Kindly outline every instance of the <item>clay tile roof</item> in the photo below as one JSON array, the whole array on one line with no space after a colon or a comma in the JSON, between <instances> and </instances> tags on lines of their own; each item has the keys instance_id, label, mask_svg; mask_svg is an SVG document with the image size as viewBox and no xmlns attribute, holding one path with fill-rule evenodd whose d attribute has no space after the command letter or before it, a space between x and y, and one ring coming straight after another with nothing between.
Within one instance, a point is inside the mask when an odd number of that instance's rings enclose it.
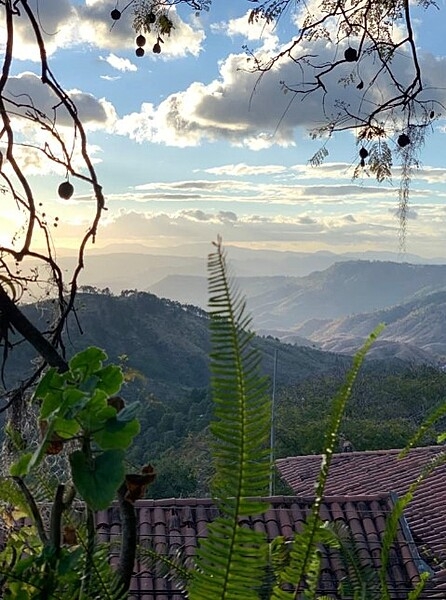
<instances>
[{"instance_id":1,"label":"clay tile roof","mask_svg":"<svg viewBox=\"0 0 446 600\"><path fill-rule=\"evenodd\" d=\"M208 523L217 517L218 512L210 499L165 499L161 500L143 500L136 503L139 544L143 547L171 557L178 551L190 562L200 538L205 536ZM332 521L337 520L348 525L353 533L362 563L379 568L381 542L387 516L392 509L393 501L388 494L326 497L322 503L321 515L324 520ZM301 529L310 512L313 501L311 497L277 496L263 500L271 506L261 515L244 518L241 524L265 533L268 539L281 535L288 539ZM412 541L406 531L400 526L392 551L388 577L391 600L406 599L409 591L419 579L419 557ZM159 565L149 561L136 564L129 599L134 600L179 600L185 597L178 586L170 579ZM324 548L323 559L318 591L336 600L339 582L347 575L346 568L336 550ZM118 538L120 531L117 509L113 508L97 513L96 524L101 541L112 542Z\"/></svg>"},{"instance_id":2,"label":"clay tile roof","mask_svg":"<svg viewBox=\"0 0 446 600\"><path fill-rule=\"evenodd\" d=\"M406 457L398 459L401 449L359 452L346 452L333 455L325 492L329 496L336 494L373 494L394 492L401 496L407 491L410 485L430 462L444 453L444 448L439 445L412 449ZM438 571L441 566L446 567L446 463L438 466L418 487L411 502L405 510L405 515L415 542L422 556ZM314 485L321 463L321 455L286 457L278 460L276 464L281 476L296 494L308 494L314 492ZM445 593L441 600L446 599Z\"/></svg>"}]
</instances>

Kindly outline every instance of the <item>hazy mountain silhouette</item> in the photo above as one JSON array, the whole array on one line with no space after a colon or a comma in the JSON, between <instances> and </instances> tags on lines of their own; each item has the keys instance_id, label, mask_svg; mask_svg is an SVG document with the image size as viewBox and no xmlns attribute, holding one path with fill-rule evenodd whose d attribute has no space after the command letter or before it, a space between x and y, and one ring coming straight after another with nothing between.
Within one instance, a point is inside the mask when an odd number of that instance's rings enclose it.
<instances>
[{"instance_id":1,"label":"hazy mountain silhouette","mask_svg":"<svg viewBox=\"0 0 446 600\"><path fill-rule=\"evenodd\" d=\"M152 286L169 275L189 275L206 277L207 254L212 250L211 244L197 244L165 249L152 249L137 245L118 244L101 250L90 249L86 257L85 268L80 277L81 284L110 289L116 294L125 289L152 290ZM406 262L439 264L445 261L441 259L427 260L414 255L405 255L401 257L397 253L379 252L334 254L326 251L313 253L260 250L227 246L228 258L235 274L241 277L274 276L282 276L303 277L315 271L325 270L336 262L364 259L400 262L403 258ZM74 255L70 256L62 249L59 253L59 262L62 269L72 269L77 259ZM199 304L203 304L207 301L205 295Z\"/></svg>"},{"instance_id":2,"label":"hazy mountain silhouette","mask_svg":"<svg viewBox=\"0 0 446 600\"><path fill-rule=\"evenodd\" d=\"M446 363L446 291L436 292L388 309L353 316L331 321L309 321L295 328L292 333L279 336L288 343L293 335L305 337L321 348L335 352L352 353L363 338L380 323L385 323L385 328L373 350L373 355L382 358L385 351L388 355L393 347L393 355L406 360L421 360L430 358L442 363Z\"/></svg>"},{"instance_id":3,"label":"hazy mountain silhouette","mask_svg":"<svg viewBox=\"0 0 446 600\"><path fill-rule=\"evenodd\" d=\"M309 319L330 319L382 309L405 302L413 297L427 294L437 290L446 289L446 265L417 265L406 263L371 261L348 261L334 264L324 271L314 272L304 277L268 277L238 278L239 285L248 299L248 306L253 315L255 327L261 329L293 329ZM160 296L173 298L203 306L206 301L206 281L198 277L172 276L167 277L152 287L153 292Z\"/></svg>"}]
</instances>

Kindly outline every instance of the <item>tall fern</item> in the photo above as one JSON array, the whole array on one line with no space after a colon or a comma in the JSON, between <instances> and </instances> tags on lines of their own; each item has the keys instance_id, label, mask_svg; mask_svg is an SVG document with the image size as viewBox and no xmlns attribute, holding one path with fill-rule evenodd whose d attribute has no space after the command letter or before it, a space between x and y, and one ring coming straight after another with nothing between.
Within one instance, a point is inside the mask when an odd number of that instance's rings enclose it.
<instances>
[{"instance_id":1,"label":"tall fern","mask_svg":"<svg viewBox=\"0 0 446 600\"><path fill-rule=\"evenodd\" d=\"M277 578L277 585L273 588L272 597L276 600L288 600L292 597L314 598L316 594L320 564L320 551L317 545L330 540L319 514L332 457L339 432L341 421L357 375L368 351L384 326L380 325L374 331L354 357L353 364L333 402L328 428L325 435L325 448L316 485L315 498L310 515L301 532L295 535L290 553L290 560Z\"/></svg>"},{"instance_id":2,"label":"tall fern","mask_svg":"<svg viewBox=\"0 0 446 600\"><path fill-rule=\"evenodd\" d=\"M271 412L266 379L259 375L260 356L251 344L253 335L249 330L250 320L245 311L245 303L228 274L225 255L219 238L208 261L212 352L211 350L211 374L215 415L211 428L214 436L213 451L215 474L212 484L212 495L221 515L209 525L207 538L200 543L196 559L197 567L189 587L189 599L194 600L258 600L259 589L268 561L268 545L263 535L239 524L240 517L262 513L268 507L257 498L267 495L271 468L268 444Z\"/></svg>"}]
</instances>

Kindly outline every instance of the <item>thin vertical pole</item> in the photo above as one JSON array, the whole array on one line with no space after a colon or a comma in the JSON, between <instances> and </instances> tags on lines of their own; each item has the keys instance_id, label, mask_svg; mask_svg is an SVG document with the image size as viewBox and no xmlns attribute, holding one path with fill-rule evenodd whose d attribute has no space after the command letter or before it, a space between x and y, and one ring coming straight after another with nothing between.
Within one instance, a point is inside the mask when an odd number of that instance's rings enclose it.
<instances>
[{"instance_id":1,"label":"thin vertical pole","mask_svg":"<svg viewBox=\"0 0 446 600\"><path fill-rule=\"evenodd\" d=\"M272 387L271 406L271 418L270 441L270 458L271 468L270 481L269 492L270 496L274 496L274 454L275 432L275 398L276 386L277 364L278 351L276 348L274 352L273 375Z\"/></svg>"}]
</instances>

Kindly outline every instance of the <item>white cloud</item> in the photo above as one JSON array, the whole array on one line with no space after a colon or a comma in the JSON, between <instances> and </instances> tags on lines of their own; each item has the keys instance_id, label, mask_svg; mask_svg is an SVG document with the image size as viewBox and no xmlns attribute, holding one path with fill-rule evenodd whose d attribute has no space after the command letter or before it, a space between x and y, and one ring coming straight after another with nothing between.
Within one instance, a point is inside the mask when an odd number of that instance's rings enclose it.
<instances>
[{"instance_id":1,"label":"white cloud","mask_svg":"<svg viewBox=\"0 0 446 600\"><path fill-rule=\"evenodd\" d=\"M107 62L111 67L117 70L122 72L131 71L137 71L137 67L129 60L118 56L112 53L111 53L106 57L99 56L100 60Z\"/></svg>"},{"instance_id":2,"label":"white cloud","mask_svg":"<svg viewBox=\"0 0 446 600\"><path fill-rule=\"evenodd\" d=\"M85 4L74 4L68 0L29 0L30 6L39 17L47 50L49 56L60 48L67 49L86 45L104 50L116 51L131 48L134 43L135 33L132 26L133 14L131 7L124 11L119 21L112 21L110 13L113 6L109 0L85 0ZM175 7L171 7L169 15L175 26L171 36L164 36L161 58L166 59L190 55L197 56L201 50L205 36L203 29L199 25L197 20L192 25L185 22L177 13ZM16 41L14 51L15 57L22 60L40 60L32 30L25 14L22 13L16 24ZM157 60L158 55L152 55L150 49L156 41L156 36L148 39L149 56ZM4 43L0 43L0 49L4 50Z\"/></svg>"},{"instance_id":3,"label":"white cloud","mask_svg":"<svg viewBox=\"0 0 446 600\"><path fill-rule=\"evenodd\" d=\"M19 97L25 104L31 104L31 107L16 108L15 112L23 116L27 112L34 113L34 108L46 116L47 122L63 127L72 126L72 120L67 110L60 104L60 100L48 85L44 84L36 74L29 72L25 72L15 76L9 77L6 90L7 96L16 102ZM110 126L116 118L116 114L112 104L103 98L98 100L91 94L74 89L66 92L76 106L79 117L86 128L93 128Z\"/></svg>"},{"instance_id":4,"label":"white cloud","mask_svg":"<svg viewBox=\"0 0 446 600\"><path fill-rule=\"evenodd\" d=\"M268 23L263 19L250 21L249 17L252 11L248 11L246 14L238 18L233 18L226 22L215 23L211 25L211 30L215 33L220 33L231 37L240 36L245 40L252 42L259 42L263 51L272 51L277 50L279 39L275 32L276 24L272 21Z\"/></svg>"},{"instance_id":5,"label":"white cloud","mask_svg":"<svg viewBox=\"0 0 446 600\"><path fill-rule=\"evenodd\" d=\"M348 106L351 112L365 117L370 106L376 107L386 101L394 91L392 81L382 72L374 78L378 68L366 54L354 67L349 63L340 65L325 77L326 93L321 89L306 95L301 95L285 90L280 82L285 81L291 86L303 85L314 80L315 69L306 62L297 67L292 61L283 59L260 78L258 72L250 72L253 64L245 54L230 54L220 64L220 77L207 84L194 82L187 89L171 94L157 106L143 104L139 113L128 114L122 119L118 132L139 141L151 141L180 147L195 146L204 141L226 140L232 144L258 150L276 145L287 147L295 144L296 128L312 129L323 126L343 113L342 106ZM436 58L427 54L420 57L425 89L421 97L446 104L446 89L442 88L442 81L446 80L446 57ZM319 57L314 60L319 64L330 64L342 50L342 44L337 48L327 45L325 40L318 39L301 45L301 53ZM399 75L401 81L408 83L413 76L410 58L401 52L392 62L392 70ZM361 78L365 84L363 91L356 87ZM389 135L393 135L394 121L389 129ZM267 53L263 52L263 57L267 59ZM346 118L344 125L350 123Z\"/></svg>"},{"instance_id":6,"label":"white cloud","mask_svg":"<svg viewBox=\"0 0 446 600\"><path fill-rule=\"evenodd\" d=\"M288 169L281 165L247 165L243 163L239 163L237 164L230 164L217 167L208 168L203 170L204 172L217 175L224 175L241 177L251 175L266 175L283 173Z\"/></svg>"},{"instance_id":7,"label":"white cloud","mask_svg":"<svg viewBox=\"0 0 446 600\"><path fill-rule=\"evenodd\" d=\"M20 102L22 106L14 106L11 121L15 136L14 156L27 175L55 173L62 174L65 170L63 166L69 154L73 169L84 169L85 165L80 152L81 142L69 113L49 85L44 84L35 73L26 72L9 78L6 86L5 97L16 104ZM92 95L76 89L66 91L74 105L86 131L110 128L116 118L114 107L105 99L97 99ZM101 148L91 143L88 147L93 164L100 161L98 154ZM55 158L55 162L47 156L50 152ZM58 160L62 161L60 165L56 164ZM65 143L65 149L61 143Z\"/></svg>"},{"instance_id":8,"label":"white cloud","mask_svg":"<svg viewBox=\"0 0 446 600\"><path fill-rule=\"evenodd\" d=\"M119 76L118 76L100 75L100 79L102 79L106 81L116 81L122 78Z\"/></svg>"}]
</instances>

